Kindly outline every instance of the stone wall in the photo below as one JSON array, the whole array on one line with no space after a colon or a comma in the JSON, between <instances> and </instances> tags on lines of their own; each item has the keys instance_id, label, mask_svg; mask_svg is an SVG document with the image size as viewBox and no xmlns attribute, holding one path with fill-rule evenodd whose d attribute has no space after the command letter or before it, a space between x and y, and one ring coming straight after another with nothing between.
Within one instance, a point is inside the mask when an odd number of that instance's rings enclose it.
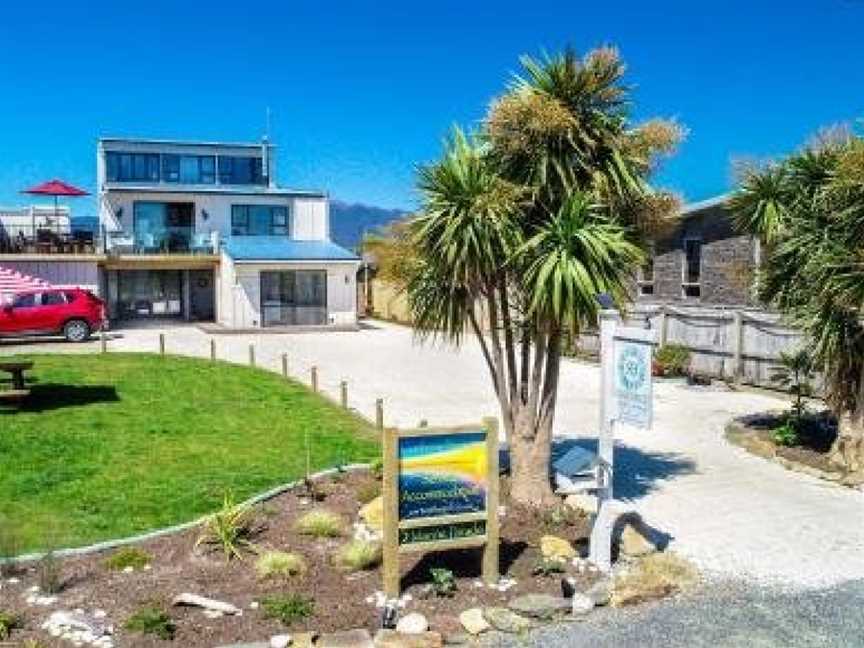
<instances>
[{"instance_id":1,"label":"stone wall","mask_svg":"<svg viewBox=\"0 0 864 648\"><path fill-rule=\"evenodd\" d=\"M637 288L637 302L646 304L655 303L684 303L696 305L719 305L740 306L753 304L750 288L756 263L756 243L748 236L740 236L733 230L728 214L720 204L685 214L675 230L655 243L653 295ZM701 273L698 297L684 295L685 242L689 239L701 240Z\"/></svg>"}]
</instances>

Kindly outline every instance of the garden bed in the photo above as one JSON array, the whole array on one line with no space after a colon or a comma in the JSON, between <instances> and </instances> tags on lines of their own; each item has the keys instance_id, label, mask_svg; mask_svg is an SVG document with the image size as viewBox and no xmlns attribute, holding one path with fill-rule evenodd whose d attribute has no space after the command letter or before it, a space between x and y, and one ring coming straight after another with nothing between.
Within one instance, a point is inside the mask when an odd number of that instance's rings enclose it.
<instances>
[{"instance_id":1,"label":"garden bed","mask_svg":"<svg viewBox=\"0 0 864 648\"><path fill-rule=\"evenodd\" d=\"M313 491L301 486L254 507L253 542L257 556L268 550L290 551L301 555L306 564L305 572L296 576L261 579L256 573L256 554L243 550L243 559L228 561L218 549L195 545L202 531L194 529L134 545L151 558L148 567L112 570L105 564L112 551L58 561L61 587L56 600L41 606L30 588L37 584L44 565L30 564L16 576L18 582L2 584L2 608L22 616L23 627L15 631L14 639L38 638L44 646L71 646L69 642L49 637L40 626L52 611L81 609L88 614L100 609L107 614L105 622L113 625L115 646L168 646L164 640L124 629L125 621L145 605L166 611L177 628L173 644L187 648L208 648L233 642L261 640L283 632L317 631L321 633L351 628L365 628L373 632L380 627L382 610L373 597L383 588L380 567L349 573L333 564L334 553L349 540L361 506L357 493L374 493L380 483L365 470L323 479ZM472 550L402 557L401 568L406 610L422 612L436 631L446 634L462 632L457 614L470 607L503 606L519 593L547 593L561 596L560 574L538 575L533 572L540 561L539 540L545 534L553 533L577 545L584 543L590 530L587 516L544 514L509 506L502 521L501 571L516 583L504 591L479 585L479 554ZM260 604L269 596L291 593L313 601L311 615L286 625L275 619L268 619ZM299 533L294 524L306 511L323 508L339 516L343 524L341 537L317 538ZM207 617L197 608L171 606L172 599L184 591L228 602L243 610L242 616ZM429 589L431 567L451 569L458 589L453 597L438 597ZM593 572L580 572L567 563L566 567L580 587L587 587L598 576Z\"/></svg>"},{"instance_id":2,"label":"garden bed","mask_svg":"<svg viewBox=\"0 0 864 648\"><path fill-rule=\"evenodd\" d=\"M808 474L817 478L852 486L858 485L847 482L845 473L829 461L829 452L836 436L836 421L828 411L807 414L795 445L788 446L778 443L775 438L775 431L784 423L786 412L768 412L740 417L731 422L726 428L726 436L729 442L761 457L772 460L791 470Z\"/></svg>"}]
</instances>

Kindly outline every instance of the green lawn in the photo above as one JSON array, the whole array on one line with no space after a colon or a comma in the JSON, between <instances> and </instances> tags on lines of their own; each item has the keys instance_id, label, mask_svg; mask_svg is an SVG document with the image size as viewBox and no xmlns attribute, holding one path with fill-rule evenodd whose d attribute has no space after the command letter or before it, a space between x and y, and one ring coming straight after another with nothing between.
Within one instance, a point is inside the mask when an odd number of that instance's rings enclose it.
<instances>
[{"instance_id":1,"label":"green lawn","mask_svg":"<svg viewBox=\"0 0 864 648\"><path fill-rule=\"evenodd\" d=\"M0 537L14 529L22 551L81 545L187 521L218 508L225 490L231 488L239 499L302 476L305 469L304 432L309 431L313 469L370 459L380 450L372 427L301 385L265 371L219 362L153 355L112 353L103 355L30 355L36 364L30 375L35 379L30 400L19 410L0 409L0 528Z\"/></svg>"}]
</instances>

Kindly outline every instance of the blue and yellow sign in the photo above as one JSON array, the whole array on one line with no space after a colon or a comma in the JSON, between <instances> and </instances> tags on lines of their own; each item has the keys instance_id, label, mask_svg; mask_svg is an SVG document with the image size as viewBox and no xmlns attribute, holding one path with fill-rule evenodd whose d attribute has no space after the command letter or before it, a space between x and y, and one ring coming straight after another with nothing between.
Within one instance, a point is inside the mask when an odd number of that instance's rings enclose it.
<instances>
[{"instance_id":1,"label":"blue and yellow sign","mask_svg":"<svg viewBox=\"0 0 864 648\"><path fill-rule=\"evenodd\" d=\"M400 438L398 447L399 469L399 520L405 520L482 512L486 510L488 471L488 452L485 432L460 432L446 435L414 436Z\"/></svg>"}]
</instances>

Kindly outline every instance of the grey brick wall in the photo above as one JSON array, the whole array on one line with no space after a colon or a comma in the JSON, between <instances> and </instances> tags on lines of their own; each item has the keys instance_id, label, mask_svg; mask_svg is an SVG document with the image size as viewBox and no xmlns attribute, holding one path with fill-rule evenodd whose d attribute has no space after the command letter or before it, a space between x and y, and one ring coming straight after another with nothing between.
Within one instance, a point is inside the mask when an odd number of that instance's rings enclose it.
<instances>
[{"instance_id":1,"label":"grey brick wall","mask_svg":"<svg viewBox=\"0 0 864 648\"><path fill-rule=\"evenodd\" d=\"M683 215L676 229L662 239L655 241L654 274L654 291L652 295L644 295L637 289L637 303L683 303L706 305L753 305L750 288L755 268L755 244L750 237L739 235L733 230L728 213L721 204ZM701 240L701 272L699 297L685 297L682 286L685 257L685 241L690 238Z\"/></svg>"}]
</instances>

